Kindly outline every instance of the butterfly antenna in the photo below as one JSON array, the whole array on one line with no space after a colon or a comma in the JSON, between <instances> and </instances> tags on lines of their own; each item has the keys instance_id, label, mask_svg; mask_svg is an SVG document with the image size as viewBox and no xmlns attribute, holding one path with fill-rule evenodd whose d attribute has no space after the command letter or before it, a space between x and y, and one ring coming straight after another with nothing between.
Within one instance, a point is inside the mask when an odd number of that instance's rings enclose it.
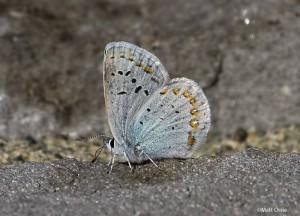
<instances>
[{"instance_id":1,"label":"butterfly antenna","mask_svg":"<svg viewBox=\"0 0 300 216\"><path fill-rule=\"evenodd\" d=\"M94 135L96 136L92 136L83 138L75 139L75 141L87 141L91 139L103 137L105 137L105 135Z\"/></svg>"},{"instance_id":2,"label":"butterfly antenna","mask_svg":"<svg viewBox=\"0 0 300 216\"><path fill-rule=\"evenodd\" d=\"M87 142L88 141L92 139L98 138L105 137L105 135L94 135L96 136L92 136L83 138L75 139L75 141ZM97 160L99 161L99 159L98 158L102 151L104 147L104 143L101 147L96 150L95 155L91 162L89 163L92 164Z\"/></svg>"}]
</instances>

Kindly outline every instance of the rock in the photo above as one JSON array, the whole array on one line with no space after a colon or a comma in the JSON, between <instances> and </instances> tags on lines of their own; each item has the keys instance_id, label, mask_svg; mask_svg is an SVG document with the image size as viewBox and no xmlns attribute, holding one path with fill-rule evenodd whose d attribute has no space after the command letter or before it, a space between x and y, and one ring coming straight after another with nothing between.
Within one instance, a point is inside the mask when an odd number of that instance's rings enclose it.
<instances>
[{"instance_id":1,"label":"rock","mask_svg":"<svg viewBox=\"0 0 300 216\"><path fill-rule=\"evenodd\" d=\"M133 174L126 164L115 164L112 174L107 174L107 167L102 164L89 164L89 162L80 162L74 159L59 160L46 163L29 162L19 165L8 165L0 167L0 215L7 215L141 215L256 215L265 208L273 211L281 211L289 215L300 215L299 198L300 154L292 153L283 154L257 149L247 149L227 157L212 157L204 156L197 159L181 160L166 160L158 162L159 170L151 163L136 165Z\"/></svg>"},{"instance_id":2,"label":"rock","mask_svg":"<svg viewBox=\"0 0 300 216\"><path fill-rule=\"evenodd\" d=\"M262 130L289 124L299 124L300 96L299 50L300 46L299 38L300 30L299 14L300 6L297 1L287 1L275 0L271 3L257 0L241 0L214 2L208 0L178 1L129 1L120 0L112 2L93 1L88 3L84 0L66 1L42 1L34 0L29 3L25 1L1 1L0 6L0 129L0 136L11 138L33 136L38 138L47 133L60 133L69 134L73 137L92 134L109 134L104 106L101 66L104 46L109 42L123 40L137 44L156 54L163 62L172 77L186 76L195 80L205 89L212 111L213 122L212 131L224 134L232 134L238 127L247 130L252 126Z\"/></svg>"}]
</instances>

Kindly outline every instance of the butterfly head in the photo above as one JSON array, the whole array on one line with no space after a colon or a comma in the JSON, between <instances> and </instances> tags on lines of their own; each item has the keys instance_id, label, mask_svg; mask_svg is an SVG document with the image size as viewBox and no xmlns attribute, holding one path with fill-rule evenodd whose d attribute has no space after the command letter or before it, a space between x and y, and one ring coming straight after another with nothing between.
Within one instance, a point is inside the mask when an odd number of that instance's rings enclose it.
<instances>
[{"instance_id":1,"label":"butterfly head","mask_svg":"<svg viewBox=\"0 0 300 216\"><path fill-rule=\"evenodd\" d=\"M102 159L107 161L111 159L113 155L117 156L115 158L117 162L126 162L126 159L124 155L124 148L119 144L118 144L114 138L111 138L104 140L103 150L99 156Z\"/></svg>"},{"instance_id":2,"label":"butterfly head","mask_svg":"<svg viewBox=\"0 0 300 216\"><path fill-rule=\"evenodd\" d=\"M83 142L89 145L97 146L99 148L98 149L95 153L95 157L92 161L92 162L98 159L103 162L110 161L113 155L115 155L115 160L119 162L125 162L126 160L125 156L124 155L124 148L118 144L114 138L107 137L103 135L95 135L97 136L85 137L87 138L78 139L75 141Z\"/></svg>"}]
</instances>

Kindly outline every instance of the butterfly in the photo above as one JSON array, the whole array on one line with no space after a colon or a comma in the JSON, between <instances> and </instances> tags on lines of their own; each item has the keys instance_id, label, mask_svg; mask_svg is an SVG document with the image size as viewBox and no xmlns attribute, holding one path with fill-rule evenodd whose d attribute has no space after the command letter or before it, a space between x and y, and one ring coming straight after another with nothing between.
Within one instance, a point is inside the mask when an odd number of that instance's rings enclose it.
<instances>
[{"instance_id":1,"label":"butterfly","mask_svg":"<svg viewBox=\"0 0 300 216\"><path fill-rule=\"evenodd\" d=\"M120 162L128 162L131 169L131 163L140 163L144 161L151 161L157 166L154 161L156 159L171 158L190 158L195 151L203 144L211 123L211 118L209 105L207 99L202 90L196 82L187 78L178 78L170 79L169 74L159 59L154 55L144 49L127 42L112 42L106 45L104 53L103 72L103 81L106 111L108 116L108 121L113 137L104 139L104 145L101 149L103 157L110 157L111 170L115 161Z\"/></svg>"}]
</instances>

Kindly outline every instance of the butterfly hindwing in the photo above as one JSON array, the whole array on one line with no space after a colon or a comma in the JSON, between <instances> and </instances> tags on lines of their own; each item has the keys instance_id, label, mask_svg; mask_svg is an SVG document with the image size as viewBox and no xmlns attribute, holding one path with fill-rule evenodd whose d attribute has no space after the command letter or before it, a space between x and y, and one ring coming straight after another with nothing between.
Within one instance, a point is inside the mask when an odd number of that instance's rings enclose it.
<instances>
[{"instance_id":1,"label":"butterfly hindwing","mask_svg":"<svg viewBox=\"0 0 300 216\"><path fill-rule=\"evenodd\" d=\"M157 57L145 50L129 43L125 42L112 42L107 45L105 50L103 70L104 76L104 82L105 100L108 119L112 134L119 144L126 145L127 137L127 127L130 121L140 108L152 95L155 91L165 85L170 80L167 72Z\"/></svg>"},{"instance_id":2,"label":"butterfly hindwing","mask_svg":"<svg viewBox=\"0 0 300 216\"><path fill-rule=\"evenodd\" d=\"M130 142L139 145L141 149L145 152L152 158L172 158L170 157L185 158L190 157L194 150L196 149L203 143L210 126L210 111L207 99L198 84L191 80L186 78L174 78L166 85L157 90L151 97L141 108L129 125L129 134L133 134L130 138Z\"/></svg>"}]
</instances>

